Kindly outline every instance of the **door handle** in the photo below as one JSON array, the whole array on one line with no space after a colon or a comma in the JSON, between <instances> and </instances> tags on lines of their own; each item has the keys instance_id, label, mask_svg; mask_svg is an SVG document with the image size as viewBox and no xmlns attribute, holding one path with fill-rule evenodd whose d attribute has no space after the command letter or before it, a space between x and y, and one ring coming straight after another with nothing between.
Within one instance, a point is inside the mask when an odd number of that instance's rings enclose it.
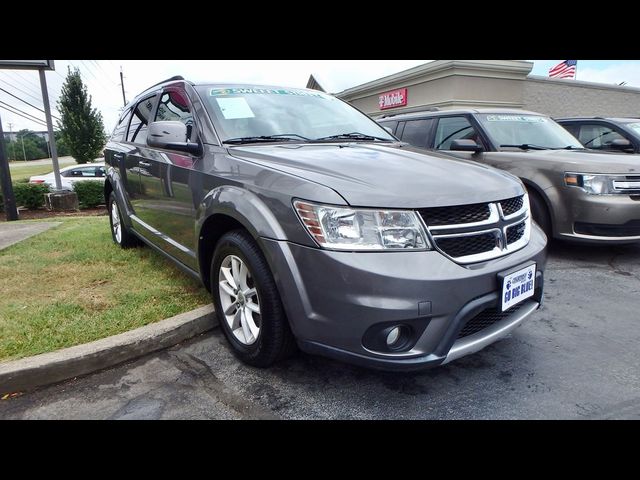
<instances>
[{"instance_id":1,"label":"door handle","mask_svg":"<svg viewBox=\"0 0 640 480\"><path fill-rule=\"evenodd\" d=\"M142 161L139 161L138 164L139 166L146 167L146 168L151 167L151 163L146 162Z\"/></svg>"}]
</instances>

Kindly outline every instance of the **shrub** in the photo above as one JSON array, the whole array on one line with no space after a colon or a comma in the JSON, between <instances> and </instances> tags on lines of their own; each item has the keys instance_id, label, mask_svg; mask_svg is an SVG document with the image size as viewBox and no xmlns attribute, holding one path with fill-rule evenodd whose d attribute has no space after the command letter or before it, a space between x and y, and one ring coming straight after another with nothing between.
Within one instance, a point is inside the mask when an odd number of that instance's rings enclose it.
<instances>
[{"instance_id":1,"label":"shrub","mask_svg":"<svg viewBox=\"0 0 640 480\"><path fill-rule=\"evenodd\" d=\"M105 204L104 191L104 183L97 181L81 181L73 184L73 188L77 195L80 206L80 208L93 208L102 204Z\"/></svg>"},{"instance_id":2,"label":"shrub","mask_svg":"<svg viewBox=\"0 0 640 480\"><path fill-rule=\"evenodd\" d=\"M45 199L44 195L50 191L48 186L46 184L14 183L13 188L17 206L22 206L32 210L39 208L44 206Z\"/></svg>"}]
</instances>

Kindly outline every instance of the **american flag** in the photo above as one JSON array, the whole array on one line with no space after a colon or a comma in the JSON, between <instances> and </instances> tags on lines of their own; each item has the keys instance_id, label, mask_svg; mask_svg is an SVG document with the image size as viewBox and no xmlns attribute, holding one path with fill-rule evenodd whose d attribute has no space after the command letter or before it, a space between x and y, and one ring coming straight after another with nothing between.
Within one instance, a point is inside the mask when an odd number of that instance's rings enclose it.
<instances>
[{"instance_id":1,"label":"american flag","mask_svg":"<svg viewBox=\"0 0 640 480\"><path fill-rule=\"evenodd\" d=\"M566 60L553 67L549 71L549 78L574 78L576 73L577 64L577 60Z\"/></svg>"}]
</instances>

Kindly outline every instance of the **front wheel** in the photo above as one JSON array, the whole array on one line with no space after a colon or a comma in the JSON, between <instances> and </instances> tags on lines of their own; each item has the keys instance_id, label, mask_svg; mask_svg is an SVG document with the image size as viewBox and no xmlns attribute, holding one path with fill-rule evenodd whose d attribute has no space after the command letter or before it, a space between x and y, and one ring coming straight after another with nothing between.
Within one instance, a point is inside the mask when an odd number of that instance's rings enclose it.
<instances>
[{"instance_id":1,"label":"front wheel","mask_svg":"<svg viewBox=\"0 0 640 480\"><path fill-rule=\"evenodd\" d=\"M140 244L139 240L130 232L122 220L122 214L118 206L114 192L111 192L108 202L108 208L112 238L114 242L123 248L129 248L137 246Z\"/></svg>"},{"instance_id":2,"label":"front wheel","mask_svg":"<svg viewBox=\"0 0 640 480\"><path fill-rule=\"evenodd\" d=\"M219 241L214 252L211 268L211 288L216 314L220 325L235 354L245 363L259 367L267 367L291 354L295 349L295 341L289 326L276 285L268 265L261 251L251 236L242 229L226 233Z\"/></svg>"}]
</instances>

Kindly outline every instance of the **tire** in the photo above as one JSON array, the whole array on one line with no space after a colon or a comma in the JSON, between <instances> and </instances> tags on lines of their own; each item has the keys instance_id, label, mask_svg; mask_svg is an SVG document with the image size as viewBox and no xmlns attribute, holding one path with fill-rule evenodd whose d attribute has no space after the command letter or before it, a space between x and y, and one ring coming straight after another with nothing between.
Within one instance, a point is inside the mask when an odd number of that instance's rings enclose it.
<instances>
[{"instance_id":1,"label":"tire","mask_svg":"<svg viewBox=\"0 0 640 480\"><path fill-rule=\"evenodd\" d=\"M111 232L113 241L122 248L131 248L140 245L140 241L133 235L122 221L123 217L116 200L115 193L111 191L108 202L108 209Z\"/></svg>"},{"instance_id":2,"label":"tire","mask_svg":"<svg viewBox=\"0 0 640 480\"><path fill-rule=\"evenodd\" d=\"M245 230L234 230L223 235L217 243L212 260L210 275L211 291L217 317L222 330L236 356L249 365L262 368L268 367L292 354L296 349L295 339L292 333L272 274L264 256L253 238ZM247 268L244 272L242 265Z\"/></svg>"},{"instance_id":3,"label":"tire","mask_svg":"<svg viewBox=\"0 0 640 480\"><path fill-rule=\"evenodd\" d=\"M537 223L547 236L549 240L552 238L552 226L550 216L546 204L540 195L536 191L529 190L528 192L533 220Z\"/></svg>"}]
</instances>

